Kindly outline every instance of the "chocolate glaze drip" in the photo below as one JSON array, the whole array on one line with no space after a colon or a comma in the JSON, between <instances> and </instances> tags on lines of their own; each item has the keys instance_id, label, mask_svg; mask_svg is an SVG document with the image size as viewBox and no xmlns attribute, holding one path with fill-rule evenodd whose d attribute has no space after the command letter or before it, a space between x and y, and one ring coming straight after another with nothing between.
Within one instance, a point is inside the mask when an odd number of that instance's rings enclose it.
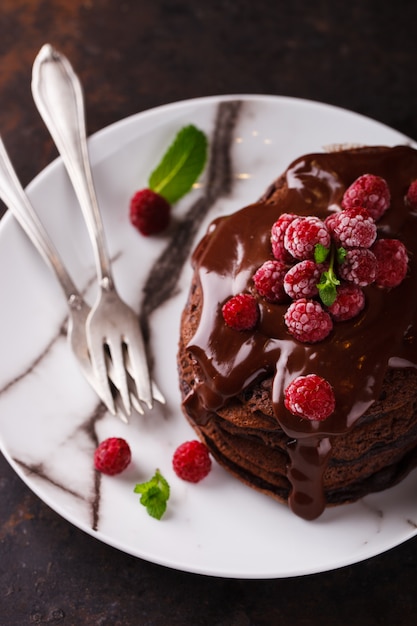
<instances>
[{"instance_id":1,"label":"chocolate glaze drip","mask_svg":"<svg viewBox=\"0 0 417 626\"><path fill-rule=\"evenodd\" d=\"M203 304L199 326L188 348L201 367L204 376L185 401L185 408L196 423L204 423L210 415L254 382L267 376L274 376L272 399L277 423L293 441L288 447L290 461L288 475L292 488L289 504L296 514L310 520L320 515L325 505L322 478L331 449L331 439L348 431L380 395L384 375L388 366L417 367L417 344L415 338L417 303L416 260L413 255L417 249L417 214L407 206L404 199L410 182L417 178L417 152L405 145L394 148L373 148L305 156L293 162L277 186L285 184L286 190L275 203L273 186L262 200L231 215L214 221L193 255L193 263L203 294ZM272 258L269 229L281 213L314 214L324 219L330 213L339 210L343 192L356 178L366 172L385 177L391 190L391 206L378 223L378 237L400 238L410 253L409 271L405 280L395 289L387 290L371 285L365 289L366 308L356 319L336 324L330 336L318 344L303 344L293 339L286 330L283 317L288 305L270 304L255 294L252 279L254 272L267 259ZM319 422L295 417L284 406L283 391L293 378L314 372L329 381L335 390L336 410L327 420ZM237 332L224 325L220 307L230 296L243 291L252 292L258 299L261 315L256 331Z\"/></svg>"}]
</instances>

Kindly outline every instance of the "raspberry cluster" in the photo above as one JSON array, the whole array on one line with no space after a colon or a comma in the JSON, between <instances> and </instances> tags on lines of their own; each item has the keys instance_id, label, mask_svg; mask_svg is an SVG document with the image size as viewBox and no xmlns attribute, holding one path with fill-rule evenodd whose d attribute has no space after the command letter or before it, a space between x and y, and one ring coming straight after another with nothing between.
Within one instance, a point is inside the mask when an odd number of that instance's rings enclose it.
<instances>
[{"instance_id":1,"label":"raspberry cluster","mask_svg":"<svg viewBox=\"0 0 417 626\"><path fill-rule=\"evenodd\" d=\"M343 196L340 209L322 220L315 216L299 216L287 213L281 215L272 226L270 238L273 259L266 260L253 276L254 294L239 294L226 301L222 310L225 321L229 326L237 330L251 330L258 324L259 314L256 296L273 303L288 304L284 317L287 330L298 342L315 343L323 340L331 333L334 323L342 322L356 317L365 307L365 296L363 288L372 284L382 288L392 288L398 286L406 276L409 256L401 240L378 238L377 222L390 207L390 191L386 180L373 174L365 174L355 180L346 190ZM412 208L417 208L417 181L413 181L410 186L405 199ZM294 408L295 404L287 401L287 409L300 416L303 411ZM314 416L307 409L303 416L309 419L326 419L320 414ZM311 379L307 388L313 387Z\"/></svg>"}]
</instances>

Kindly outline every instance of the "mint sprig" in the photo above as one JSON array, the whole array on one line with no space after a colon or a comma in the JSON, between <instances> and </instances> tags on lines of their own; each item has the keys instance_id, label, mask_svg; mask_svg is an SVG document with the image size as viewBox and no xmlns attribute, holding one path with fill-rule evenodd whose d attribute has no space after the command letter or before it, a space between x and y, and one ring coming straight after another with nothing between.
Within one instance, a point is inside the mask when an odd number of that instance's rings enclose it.
<instances>
[{"instance_id":1,"label":"mint sprig","mask_svg":"<svg viewBox=\"0 0 417 626\"><path fill-rule=\"evenodd\" d=\"M159 520L161 519L166 510L168 501L170 494L170 488L168 483L157 468L153 477L147 482L135 484L134 492L141 494L140 503L145 506L149 515Z\"/></svg>"},{"instance_id":2,"label":"mint sprig","mask_svg":"<svg viewBox=\"0 0 417 626\"><path fill-rule=\"evenodd\" d=\"M207 160L207 139L204 133L193 125L188 125L180 130L158 165L151 174L148 181L149 188L163 196L170 204L174 204L189 191L201 173Z\"/></svg>"},{"instance_id":3,"label":"mint sprig","mask_svg":"<svg viewBox=\"0 0 417 626\"><path fill-rule=\"evenodd\" d=\"M325 261L330 253L330 257L329 268L321 274L320 280L317 286L319 293L319 297L325 306L331 306L337 298L337 287L341 284L334 270L335 256L338 263L342 264L346 256L346 250L342 247L337 249L333 246L326 248L320 244L315 245L315 252L314 256L317 263L321 263Z\"/></svg>"}]
</instances>

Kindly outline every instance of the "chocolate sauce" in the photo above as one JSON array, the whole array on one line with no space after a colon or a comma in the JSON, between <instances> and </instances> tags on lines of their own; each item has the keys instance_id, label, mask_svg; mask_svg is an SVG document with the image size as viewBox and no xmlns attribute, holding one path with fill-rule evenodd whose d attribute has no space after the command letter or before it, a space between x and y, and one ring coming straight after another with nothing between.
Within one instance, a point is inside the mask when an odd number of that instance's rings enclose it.
<instances>
[{"instance_id":1,"label":"chocolate sauce","mask_svg":"<svg viewBox=\"0 0 417 626\"><path fill-rule=\"evenodd\" d=\"M332 437L346 433L380 395L385 372L389 366L417 367L417 343L414 338L417 312L417 267L414 255L417 250L417 213L409 209L404 200L409 185L417 176L417 151L405 146L362 150L308 155L295 161L283 176L287 189L275 203L272 189L265 199L213 223L194 253L193 262L203 294L203 304L199 326L188 348L201 367L205 377L185 401L187 411L198 424L255 381L270 376L274 376L272 398L277 424L290 438L288 475L292 488L289 503L295 513L307 519L318 517L326 505L322 478L331 450ZM288 305L268 303L254 292L252 276L265 260L272 258L270 239L271 226L282 212L318 216L323 219L332 212L339 210L344 190L359 176L365 173L378 174L387 180L391 194L391 206L378 223L378 236L398 238L404 242L410 257L407 278L395 289L388 290L372 285L365 288L366 306L363 312L353 320L337 323L329 337L317 344L302 344L289 336L283 317ZM294 416L284 407L284 389L296 376L316 373L329 381L335 391L336 409L326 421L312 421ZM255 331L237 332L226 326L221 315L221 306L230 296L247 290L257 297L260 309L260 322Z\"/></svg>"}]
</instances>

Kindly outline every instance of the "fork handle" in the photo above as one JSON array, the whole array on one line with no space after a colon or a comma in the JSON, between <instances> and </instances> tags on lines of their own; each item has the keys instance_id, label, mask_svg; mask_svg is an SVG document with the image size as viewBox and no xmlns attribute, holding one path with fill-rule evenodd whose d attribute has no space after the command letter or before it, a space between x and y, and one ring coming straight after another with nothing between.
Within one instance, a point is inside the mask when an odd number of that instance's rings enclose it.
<instances>
[{"instance_id":1,"label":"fork handle","mask_svg":"<svg viewBox=\"0 0 417 626\"><path fill-rule=\"evenodd\" d=\"M104 232L93 181L87 146L83 91L80 82L68 60L49 44L44 44L34 61L32 77L32 94L39 112L51 135L64 163L82 209L94 250L99 285L106 290L114 288L109 257L105 243Z\"/></svg>"},{"instance_id":2,"label":"fork handle","mask_svg":"<svg viewBox=\"0 0 417 626\"><path fill-rule=\"evenodd\" d=\"M45 261L55 273L70 306L76 306L82 298L62 262L55 247L38 218L29 200L20 183L6 151L2 138L0 136L0 197L10 210Z\"/></svg>"}]
</instances>

